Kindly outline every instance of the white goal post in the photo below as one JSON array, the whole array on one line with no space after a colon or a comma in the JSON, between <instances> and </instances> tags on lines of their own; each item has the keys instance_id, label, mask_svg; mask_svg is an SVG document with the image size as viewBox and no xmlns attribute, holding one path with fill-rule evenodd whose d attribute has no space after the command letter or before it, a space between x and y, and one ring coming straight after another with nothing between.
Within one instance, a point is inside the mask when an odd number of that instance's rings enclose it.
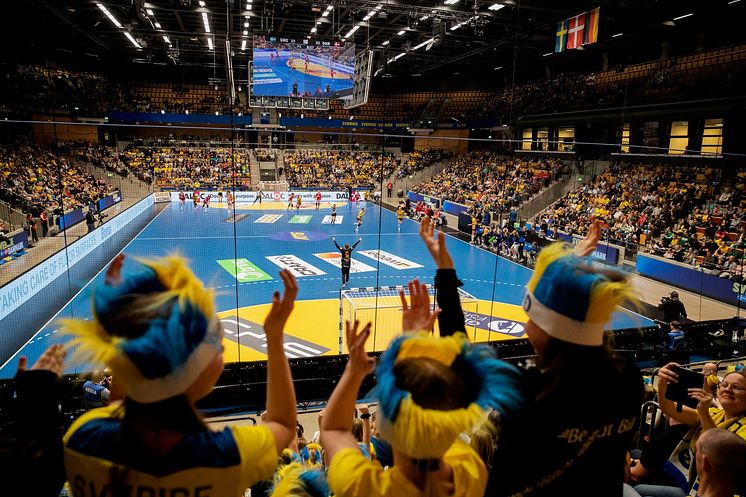
<instances>
[{"instance_id":1,"label":"white goal post","mask_svg":"<svg viewBox=\"0 0 746 497\"><path fill-rule=\"evenodd\" d=\"M339 316L339 355L345 353L344 336L344 327L347 320L353 322L357 319L363 326L369 321L373 323L371 337L368 344L369 350L380 351L385 350L391 340L401 333L401 321L402 317L400 291L404 291L405 296L409 297L409 286L383 286L381 287L364 287L345 289L341 290ZM458 291L462 308L465 313L478 314L478 301L475 297L459 288ZM435 307L434 290L433 285L426 285L432 302Z\"/></svg>"}]
</instances>

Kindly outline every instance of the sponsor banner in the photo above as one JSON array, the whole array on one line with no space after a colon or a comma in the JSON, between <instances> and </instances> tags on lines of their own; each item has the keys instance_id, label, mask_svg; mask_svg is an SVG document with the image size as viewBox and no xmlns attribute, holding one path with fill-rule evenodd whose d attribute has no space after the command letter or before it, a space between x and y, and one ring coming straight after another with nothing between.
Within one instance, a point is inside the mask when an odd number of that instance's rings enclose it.
<instances>
[{"instance_id":1,"label":"sponsor banner","mask_svg":"<svg viewBox=\"0 0 746 497\"><path fill-rule=\"evenodd\" d=\"M265 214L260 217L253 222L258 223L263 223L265 224L270 223L274 223L279 220L283 216L280 214Z\"/></svg>"},{"instance_id":2,"label":"sponsor banner","mask_svg":"<svg viewBox=\"0 0 746 497\"><path fill-rule=\"evenodd\" d=\"M155 192L154 195L154 202L157 203L161 203L168 202L172 201L171 194L171 192ZM178 193L177 191L176 200L177 202L178 200Z\"/></svg>"},{"instance_id":3,"label":"sponsor banner","mask_svg":"<svg viewBox=\"0 0 746 497\"><path fill-rule=\"evenodd\" d=\"M240 345L249 347L258 352L266 354L267 350L266 340L266 336L262 325L245 319L240 317L231 316L220 320L223 325L226 338ZM284 332L283 337L285 353L288 358L312 357L321 355L331 350L315 343L306 341L288 334Z\"/></svg>"},{"instance_id":4,"label":"sponsor banner","mask_svg":"<svg viewBox=\"0 0 746 497\"><path fill-rule=\"evenodd\" d=\"M387 252L380 250L359 250L359 254L381 262L382 263L398 270L414 269L424 267L421 265Z\"/></svg>"},{"instance_id":5,"label":"sponsor banner","mask_svg":"<svg viewBox=\"0 0 746 497\"><path fill-rule=\"evenodd\" d=\"M262 199L268 201L287 201L292 192L295 196L301 195L302 203L311 203L315 204L315 196L318 190L310 190L306 191L267 191L263 192ZM346 203L348 196L347 191L321 191L322 197L322 202L329 203ZM250 191L236 191L234 194L236 204L253 204L257 197L258 192ZM200 191L200 201L209 195L211 201L218 201L218 191L207 190L209 191ZM171 202L179 202L179 191L170 191L169 193ZM193 196L193 190L183 190L187 201L191 201ZM227 199L224 191L223 202Z\"/></svg>"},{"instance_id":6,"label":"sponsor banner","mask_svg":"<svg viewBox=\"0 0 746 497\"><path fill-rule=\"evenodd\" d=\"M4 241L0 241L0 259L4 259L20 252L24 254L23 250L28 246L28 232L25 229L11 236L6 234L6 238L10 238L10 244Z\"/></svg>"},{"instance_id":7,"label":"sponsor banner","mask_svg":"<svg viewBox=\"0 0 746 497\"><path fill-rule=\"evenodd\" d=\"M469 208L468 206L448 201L444 201L443 206L443 210L447 213L458 216L459 214L467 212Z\"/></svg>"},{"instance_id":8,"label":"sponsor banner","mask_svg":"<svg viewBox=\"0 0 746 497\"><path fill-rule=\"evenodd\" d=\"M111 196L107 196L97 201L97 206L99 211L102 211L112 206L121 201L121 195L117 193Z\"/></svg>"},{"instance_id":9,"label":"sponsor banner","mask_svg":"<svg viewBox=\"0 0 746 497\"><path fill-rule=\"evenodd\" d=\"M248 218L250 216L247 214L238 214L229 217L223 220L224 222L231 223L236 223L244 220Z\"/></svg>"},{"instance_id":10,"label":"sponsor banner","mask_svg":"<svg viewBox=\"0 0 746 497\"><path fill-rule=\"evenodd\" d=\"M440 205L440 199L431 196L410 191L407 191L407 197L413 202L419 202L424 200L426 203L431 205L437 209Z\"/></svg>"},{"instance_id":11,"label":"sponsor banner","mask_svg":"<svg viewBox=\"0 0 746 497\"><path fill-rule=\"evenodd\" d=\"M332 216L330 215L325 215L322 221L322 224L332 224ZM343 215L337 215L335 219L335 220L334 224L342 224L344 217Z\"/></svg>"},{"instance_id":12,"label":"sponsor banner","mask_svg":"<svg viewBox=\"0 0 746 497\"><path fill-rule=\"evenodd\" d=\"M297 277L304 277L325 275L325 272L321 270L293 255L280 255L278 256L266 256L267 259L278 266L289 271Z\"/></svg>"},{"instance_id":13,"label":"sponsor banner","mask_svg":"<svg viewBox=\"0 0 746 497\"><path fill-rule=\"evenodd\" d=\"M671 285L680 288L737 306L742 306L746 299L746 282L741 283L709 274L698 268L680 263L672 262L656 256L638 254L636 260L636 269L639 274Z\"/></svg>"},{"instance_id":14,"label":"sponsor banner","mask_svg":"<svg viewBox=\"0 0 746 497\"><path fill-rule=\"evenodd\" d=\"M330 238L326 233L317 231L293 231L291 232L283 232L273 233L269 235L269 238L280 241L320 241Z\"/></svg>"},{"instance_id":15,"label":"sponsor banner","mask_svg":"<svg viewBox=\"0 0 746 497\"><path fill-rule=\"evenodd\" d=\"M288 223L295 224L306 224L310 222L313 216L311 215L295 215L291 217L291 218L288 222Z\"/></svg>"},{"instance_id":16,"label":"sponsor banner","mask_svg":"<svg viewBox=\"0 0 746 497\"><path fill-rule=\"evenodd\" d=\"M230 274L236 278L238 282L242 283L260 281L271 280L273 278L245 258L236 259L217 260L217 263L225 269Z\"/></svg>"},{"instance_id":17,"label":"sponsor banner","mask_svg":"<svg viewBox=\"0 0 746 497\"><path fill-rule=\"evenodd\" d=\"M522 323L503 318L465 311L464 314L466 327L473 327L514 337L520 337L524 335L524 324Z\"/></svg>"},{"instance_id":18,"label":"sponsor banner","mask_svg":"<svg viewBox=\"0 0 746 497\"><path fill-rule=\"evenodd\" d=\"M313 255L333 265L338 268L341 268L341 252L328 252L326 253L314 253ZM350 273L358 273L376 271L376 268L373 267L354 259L351 259Z\"/></svg>"},{"instance_id":19,"label":"sponsor banner","mask_svg":"<svg viewBox=\"0 0 746 497\"><path fill-rule=\"evenodd\" d=\"M17 278L0 288L0 321L53 281L71 268L123 227L139 216L154 203L153 195L147 197L88 234L78 239L65 250L61 251L47 259Z\"/></svg>"}]
</instances>

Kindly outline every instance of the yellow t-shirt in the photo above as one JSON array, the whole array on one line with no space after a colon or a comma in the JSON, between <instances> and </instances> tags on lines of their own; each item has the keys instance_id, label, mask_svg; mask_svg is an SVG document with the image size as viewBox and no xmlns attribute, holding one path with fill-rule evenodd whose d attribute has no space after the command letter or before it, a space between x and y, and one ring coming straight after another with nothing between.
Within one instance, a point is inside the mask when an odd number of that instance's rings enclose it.
<instances>
[{"instance_id":1,"label":"yellow t-shirt","mask_svg":"<svg viewBox=\"0 0 746 497\"><path fill-rule=\"evenodd\" d=\"M331 462L328 474L329 485L336 497L374 497L379 496L418 497L423 493L394 466L385 471L379 463L369 460L356 448L348 448L337 452ZM466 444L456 441L442 458L453 470L453 484L444 489L444 495L455 497L482 497L485 491L488 475L484 464L476 452Z\"/></svg>"},{"instance_id":2,"label":"yellow t-shirt","mask_svg":"<svg viewBox=\"0 0 746 497\"><path fill-rule=\"evenodd\" d=\"M116 405L91 410L76 420L70 428L64 438L65 451L64 456L68 482L75 497L87 497L93 495L110 495L111 469L115 466L127 468L126 481L122 482L130 491L129 495L203 495L233 497L243 496L245 490L258 481L268 479L275 469L278 457L274 436L267 427L232 426L219 431L206 431L186 436L163 457L153 458L127 455L116 449L123 410Z\"/></svg>"}]
</instances>

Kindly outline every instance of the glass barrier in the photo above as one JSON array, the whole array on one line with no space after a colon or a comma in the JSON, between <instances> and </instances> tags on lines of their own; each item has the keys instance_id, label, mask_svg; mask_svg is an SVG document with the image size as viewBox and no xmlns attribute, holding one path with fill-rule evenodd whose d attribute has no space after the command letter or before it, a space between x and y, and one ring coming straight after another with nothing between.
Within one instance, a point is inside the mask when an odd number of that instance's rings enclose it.
<instances>
[{"instance_id":1,"label":"glass barrier","mask_svg":"<svg viewBox=\"0 0 746 497\"><path fill-rule=\"evenodd\" d=\"M447 242L462 284L459 296L472 341L516 340L524 337L523 292L538 252L551 241L580 242L593 216L603 222L603 237L595 256L597 264L618 265L633 273L642 304L616 313L609 329L645 327L666 319L672 291L677 291L690 320L741 317L743 263L742 172L719 160L676 164L658 156L644 157L630 144L631 155L612 155L610 160L580 160L568 144L567 129L559 142L543 136L533 150L522 150L526 138L514 141L507 132L484 137L468 129L432 130L413 135L404 128L352 127L346 129L318 128L318 118L257 126L234 123L238 115L217 123L87 123L54 118L0 121L0 164L3 176L0 205L3 228L0 282L1 378L13 376L19 355L37 357L49 344L71 340L61 333L60 319L91 319L94 288L103 284L106 268L120 252L127 256L126 268L139 257L184 256L197 276L215 291L216 310L225 330L226 362L253 362L267 358L262 325L274 292L283 289L277 272L285 268L297 277L300 290L284 346L291 359L346 353L344 324L347 320L373 323L370 350L381 351L402 329L401 292L409 295L408 283L415 279L427 285L433 302L436 265L420 235L420 219L427 218L448 235ZM67 372L84 372L94 367L72 355ZM351 253L349 275L343 269L343 259ZM612 149L621 145L595 143L595 147Z\"/></svg>"}]
</instances>

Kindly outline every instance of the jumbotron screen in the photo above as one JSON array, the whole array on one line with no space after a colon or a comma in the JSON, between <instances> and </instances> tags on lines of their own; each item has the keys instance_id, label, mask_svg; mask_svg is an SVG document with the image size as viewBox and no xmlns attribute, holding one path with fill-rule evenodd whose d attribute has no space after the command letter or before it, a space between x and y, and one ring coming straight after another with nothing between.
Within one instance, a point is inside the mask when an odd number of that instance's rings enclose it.
<instances>
[{"instance_id":1,"label":"jumbotron screen","mask_svg":"<svg viewBox=\"0 0 746 497\"><path fill-rule=\"evenodd\" d=\"M337 92L351 89L354 81L355 44L345 42L326 42L276 37L254 36L252 80L253 80L253 95L262 96L287 96L325 98L333 98Z\"/></svg>"}]
</instances>

